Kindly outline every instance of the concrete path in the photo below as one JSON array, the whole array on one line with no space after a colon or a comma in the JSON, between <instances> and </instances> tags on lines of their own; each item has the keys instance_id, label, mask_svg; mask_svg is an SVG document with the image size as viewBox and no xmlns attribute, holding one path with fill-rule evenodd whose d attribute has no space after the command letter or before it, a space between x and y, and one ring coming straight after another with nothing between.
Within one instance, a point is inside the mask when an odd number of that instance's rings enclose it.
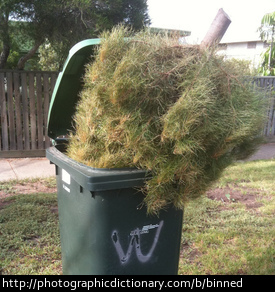
<instances>
[{"instance_id":1,"label":"concrete path","mask_svg":"<svg viewBox=\"0 0 275 292\"><path fill-rule=\"evenodd\" d=\"M255 152L252 156L247 159L246 160L246 161L259 160L275 159L275 143L266 143L268 144L263 144L259 149L259 150Z\"/></svg>"},{"instance_id":2,"label":"concrete path","mask_svg":"<svg viewBox=\"0 0 275 292\"><path fill-rule=\"evenodd\" d=\"M55 166L49 162L47 158L22 158L18 159L0 159L0 181L4 181L14 179L20 179L31 178L44 177L55 176ZM275 158L275 143L268 143L261 146L259 150L248 159L246 161L265 159L270 159Z\"/></svg>"},{"instance_id":3,"label":"concrete path","mask_svg":"<svg viewBox=\"0 0 275 292\"><path fill-rule=\"evenodd\" d=\"M40 177L44 177L55 176L55 166L46 158L22 158L18 159L0 159L0 181L15 179L35 178Z\"/></svg>"}]
</instances>

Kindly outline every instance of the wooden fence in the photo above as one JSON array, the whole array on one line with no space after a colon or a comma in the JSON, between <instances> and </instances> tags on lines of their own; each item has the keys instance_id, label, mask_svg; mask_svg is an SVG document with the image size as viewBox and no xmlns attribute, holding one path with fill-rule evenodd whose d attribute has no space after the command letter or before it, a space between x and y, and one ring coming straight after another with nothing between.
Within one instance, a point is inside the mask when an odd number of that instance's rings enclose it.
<instances>
[{"instance_id":1,"label":"wooden fence","mask_svg":"<svg viewBox=\"0 0 275 292\"><path fill-rule=\"evenodd\" d=\"M47 119L49 106L51 95L59 72L36 72L0 70L0 157L18 157L45 156L45 149L50 146L50 140L47 136ZM271 99L270 106L267 111L268 120L262 134L270 141L275 141L275 77L256 77L253 81L256 88L263 88L266 97Z\"/></svg>"},{"instance_id":2,"label":"wooden fence","mask_svg":"<svg viewBox=\"0 0 275 292\"><path fill-rule=\"evenodd\" d=\"M265 97L269 99L270 103L269 102L269 106L267 109L267 121L264 129L263 130L263 135L267 141L268 142L275 142L275 76L268 76L266 77L260 77L254 78L254 84L258 87L262 88L264 92Z\"/></svg>"},{"instance_id":3,"label":"wooden fence","mask_svg":"<svg viewBox=\"0 0 275 292\"><path fill-rule=\"evenodd\" d=\"M50 100L53 89L57 78L58 72L20 71L0 70L0 153L0 157L16 157L45 156L45 149L50 146L50 140L47 136L47 119Z\"/></svg>"}]
</instances>

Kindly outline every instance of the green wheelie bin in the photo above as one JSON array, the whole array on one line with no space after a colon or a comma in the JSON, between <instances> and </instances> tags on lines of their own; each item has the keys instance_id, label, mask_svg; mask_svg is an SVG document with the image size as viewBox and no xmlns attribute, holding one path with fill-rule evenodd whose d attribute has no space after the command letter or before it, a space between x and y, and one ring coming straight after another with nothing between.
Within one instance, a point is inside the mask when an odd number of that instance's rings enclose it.
<instances>
[{"instance_id":1,"label":"green wheelie bin","mask_svg":"<svg viewBox=\"0 0 275 292\"><path fill-rule=\"evenodd\" d=\"M161 211L158 216L148 215L146 208L143 204L144 195L139 189L150 176L146 171L131 168L121 169L102 169L89 167L70 158L66 155L67 133L73 130L72 121L79 93L83 85L82 78L85 68L85 64L92 61L93 51L96 45L100 45L100 39L89 39L76 44L71 50L62 70L58 77L51 100L48 118L48 136L52 138L53 146L47 149L45 154L51 163L55 164L57 185L59 222L63 270L63 274L85 275L164 275L177 274L178 270L183 212L172 207Z\"/></svg>"}]
</instances>

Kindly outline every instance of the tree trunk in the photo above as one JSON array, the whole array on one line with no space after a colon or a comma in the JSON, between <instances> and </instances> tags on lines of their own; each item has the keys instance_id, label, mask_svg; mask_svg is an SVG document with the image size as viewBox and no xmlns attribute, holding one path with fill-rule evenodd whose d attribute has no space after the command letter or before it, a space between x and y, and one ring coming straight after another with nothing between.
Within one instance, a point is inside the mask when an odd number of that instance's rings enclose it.
<instances>
[{"instance_id":1,"label":"tree trunk","mask_svg":"<svg viewBox=\"0 0 275 292\"><path fill-rule=\"evenodd\" d=\"M5 44L4 42L3 49L3 50L0 56L0 69L5 69L5 68L7 61L10 51L10 47L9 44Z\"/></svg>"},{"instance_id":2,"label":"tree trunk","mask_svg":"<svg viewBox=\"0 0 275 292\"><path fill-rule=\"evenodd\" d=\"M218 12L209 29L207 33L202 41L200 46L203 48L211 47L212 46L219 43L225 33L231 22L229 16L225 13L223 9L221 7Z\"/></svg>"},{"instance_id":3,"label":"tree trunk","mask_svg":"<svg viewBox=\"0 0 275 292\"><path fill-rule=\"evenodd\" d=\"M17 69L22 70L23 70L26 62L33 57L36 52L41 44L44 42L42 41L37 41L31 50L24 56L20 58L17 65Z\"/></svg>"},{"instance_id":4,"label":"tree trunk","mask_svg":"<svg viewBox=\"0 0 275 292\"><path fill-rule=\"evenodd\" d=\"M5 69L6 64L10 53L10 44L9 25L9 12L4 11L3 13L1 10L0 21L0 37L2 41L3 45L3 49L0 55L0 69Z\"/></svg>"}]
</instances>

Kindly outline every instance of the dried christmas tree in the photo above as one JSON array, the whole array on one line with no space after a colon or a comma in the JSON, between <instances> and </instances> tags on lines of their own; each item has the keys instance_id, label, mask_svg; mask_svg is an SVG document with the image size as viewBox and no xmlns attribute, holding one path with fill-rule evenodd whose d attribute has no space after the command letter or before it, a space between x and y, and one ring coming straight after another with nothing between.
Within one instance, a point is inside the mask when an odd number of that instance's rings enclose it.
<instances>
[{"instance_id":1,"label":"dried christmas tree","mask_svg":"<svg viewBox=\"0 0 275 292\"><path fill-rule=\"evenodd\" d=\"M102 41L95 55L95 59L87 66L83 88L74 119L75 123L75 130L71 135L68 150L68 156L86 165L98 168L112 168L133 167L147 170L151 177L144 185L144 201L149 212L156 212L170 204L182 209L185 202L204 193L211 183L218 179L225 168L238 159L251 155L259 144L259 133L263 126L264 115L263 100L259 95L252 91L251 86L243 80L243 73L231 62L226 61L211 49L203 49L198 46L180 45L177 38L154 34L147 31L134 34L126 28L120 26L101 36Z\"/></svg>"}]
</instances>

